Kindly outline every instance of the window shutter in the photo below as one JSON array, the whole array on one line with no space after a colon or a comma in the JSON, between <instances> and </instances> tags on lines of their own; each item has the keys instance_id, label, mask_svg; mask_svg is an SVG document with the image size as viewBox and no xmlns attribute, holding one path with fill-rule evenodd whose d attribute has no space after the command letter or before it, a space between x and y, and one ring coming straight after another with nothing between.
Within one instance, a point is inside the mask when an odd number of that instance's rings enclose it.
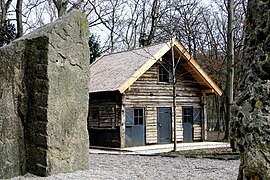
<instances>
[{"instance_id":1,"label":"window shutter","mask_svg":"<svg viewBox=\"0 0 270 180\"><path fill-rule=\"evenodd\" d=\"M197 107L193 108L193 114L194 120L193 118L194 122L195 123L201 123L201 108L200 107Z\"/></svg>"},{"instance_id":2,"label":"window shutter","mask_svg":"<svg viewBox=\"0 0 270 180\"><path fill-rule=\"evenodd\" d=\"M126 126L133 126L134 124L134 109L132 108L126 108Z\"/></svg>"}]
</instances>

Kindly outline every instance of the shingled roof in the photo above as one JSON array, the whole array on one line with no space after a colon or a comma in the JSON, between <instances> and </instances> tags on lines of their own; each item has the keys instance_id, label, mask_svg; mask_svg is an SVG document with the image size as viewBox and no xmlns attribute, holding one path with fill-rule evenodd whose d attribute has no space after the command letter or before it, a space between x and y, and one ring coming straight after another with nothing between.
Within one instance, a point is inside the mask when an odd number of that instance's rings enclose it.
<instances>
[{"instance_id":1,"label":"shingled roof","mask_svg":"<svg viewBox=\"0 0 270 180\"><path fill-rule=\"evenodd\" d=\"M138 79L142 75L164 55L168 50L169 52L171 46L169 42L165 43L162 43L133 50L110 54L103 56L96 61L90 65L90 83L89 85L90 93L95 92L114 91L118 91L122 93ZM208 92L213 93L220 95L223 93L219 88L211 79L201 68L178 41L174 40L174 49L183 55L188 62L188 67L185 68L190 68L194 71L191 75L203 86L208 88Z\"/></svg>"}]
</instances>

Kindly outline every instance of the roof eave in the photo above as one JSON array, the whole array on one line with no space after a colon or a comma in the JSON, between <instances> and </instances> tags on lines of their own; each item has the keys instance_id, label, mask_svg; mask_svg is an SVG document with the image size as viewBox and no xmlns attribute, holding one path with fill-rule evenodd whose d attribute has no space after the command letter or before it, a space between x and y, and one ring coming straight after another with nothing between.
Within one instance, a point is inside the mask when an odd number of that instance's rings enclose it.
<instances>
[{"instance_id":1,"label":"roof eave","mask_svg":"<svg viewBox=\"0 0 270 180\"><path fill-rule=\"evenodd\" d=\"M190 66L191 66L193 70L194 68L194 72L198 75L198 77L202 78L203 82L210 88L208 89L212 89L217 95L221 96L223 92L222 91L208 75L204 71L200 66L191 56L185 48L177 41L175 41L174 44L174 46L178 48L178 49L185 58Z\"/></svg>"}]
</instances>

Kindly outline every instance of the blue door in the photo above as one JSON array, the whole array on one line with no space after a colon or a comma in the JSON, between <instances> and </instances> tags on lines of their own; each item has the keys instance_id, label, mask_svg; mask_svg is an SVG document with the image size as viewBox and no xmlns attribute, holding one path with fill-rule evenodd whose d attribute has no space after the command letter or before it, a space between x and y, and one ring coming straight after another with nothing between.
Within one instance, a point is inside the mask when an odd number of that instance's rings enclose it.
<instances>
[{"instance_id":1,"label":"blue door","mask_svg":"<svg viewBox=\"0 0 270 180\"><path fill-rule=\"evenodd\" d=\"M193 138L193 110L192 106L187 106L182 108L182 115L183 131L183 141L186 142L192 142Z\"/></svg>"},{"instance_id":2,"label":"blue door","mask_svg":"<svg viewBox=\"0 0 270 180\"><path fill-rule=\"evenodd\" d=\"M144 118L144 109L142 108L127 108L126 111L126 133L125 137L126 141L126 146L130 147L131 146L140 146L145 145L145 137Z\"/></svg>"},{"instance_id":3,"label":"blue door","mask_svg":"<svg viewBox=\"0 0 270 180\"><path fill-rule=\"evenodd\" d=\"M171 143L171 108L157 108L158 118L158 125L157 123L158 129L158 143L163 144L167 143Z\"/></svg>"}]
</instances>

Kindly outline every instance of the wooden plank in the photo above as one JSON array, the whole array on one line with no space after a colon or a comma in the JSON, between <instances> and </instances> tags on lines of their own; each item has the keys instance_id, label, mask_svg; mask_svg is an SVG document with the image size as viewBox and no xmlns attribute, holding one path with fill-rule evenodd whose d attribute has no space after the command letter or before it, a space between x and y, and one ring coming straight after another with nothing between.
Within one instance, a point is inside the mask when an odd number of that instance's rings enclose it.
<instances>
[{"instance_id":1,"label":"wooden plank","mask_svg":"<svg viewBox=\"0 0 270 180\"><path fill-rule=\"evenodd\" d=\"M146 107L145 110L146 129L146 143L157 143L157 120L156 107L149 107L151 108Z\"/></svg>"},{"instance_id":2,"label":"wooden plank","mask_svg":"<svg viewBox=\"0 0 270 180\"><path fill-rule=\"evenodd\" d=\"M135 95L142 96L150 96L154 97L165 96L172 96L173 93L171 92L167 92L162 90L158 91L146 92L147 91L137 90L138 91L133 91L128 94L132 95L137 96ZM177 97L196 97L200 96L200 94L196 92L184 91L182 92L177 92Z\"/></svg>"},{"instance_id":3,"label":"wooden plank","mask_svg":"<svg viewBox=\"0 0 270 180\"><path fill-rule=\"evenodd\" d=\"M201 140L202 138L202 129L201 125L195 124L193 126L193 139L196 140Z\"/></svg>"}]
</instances>

